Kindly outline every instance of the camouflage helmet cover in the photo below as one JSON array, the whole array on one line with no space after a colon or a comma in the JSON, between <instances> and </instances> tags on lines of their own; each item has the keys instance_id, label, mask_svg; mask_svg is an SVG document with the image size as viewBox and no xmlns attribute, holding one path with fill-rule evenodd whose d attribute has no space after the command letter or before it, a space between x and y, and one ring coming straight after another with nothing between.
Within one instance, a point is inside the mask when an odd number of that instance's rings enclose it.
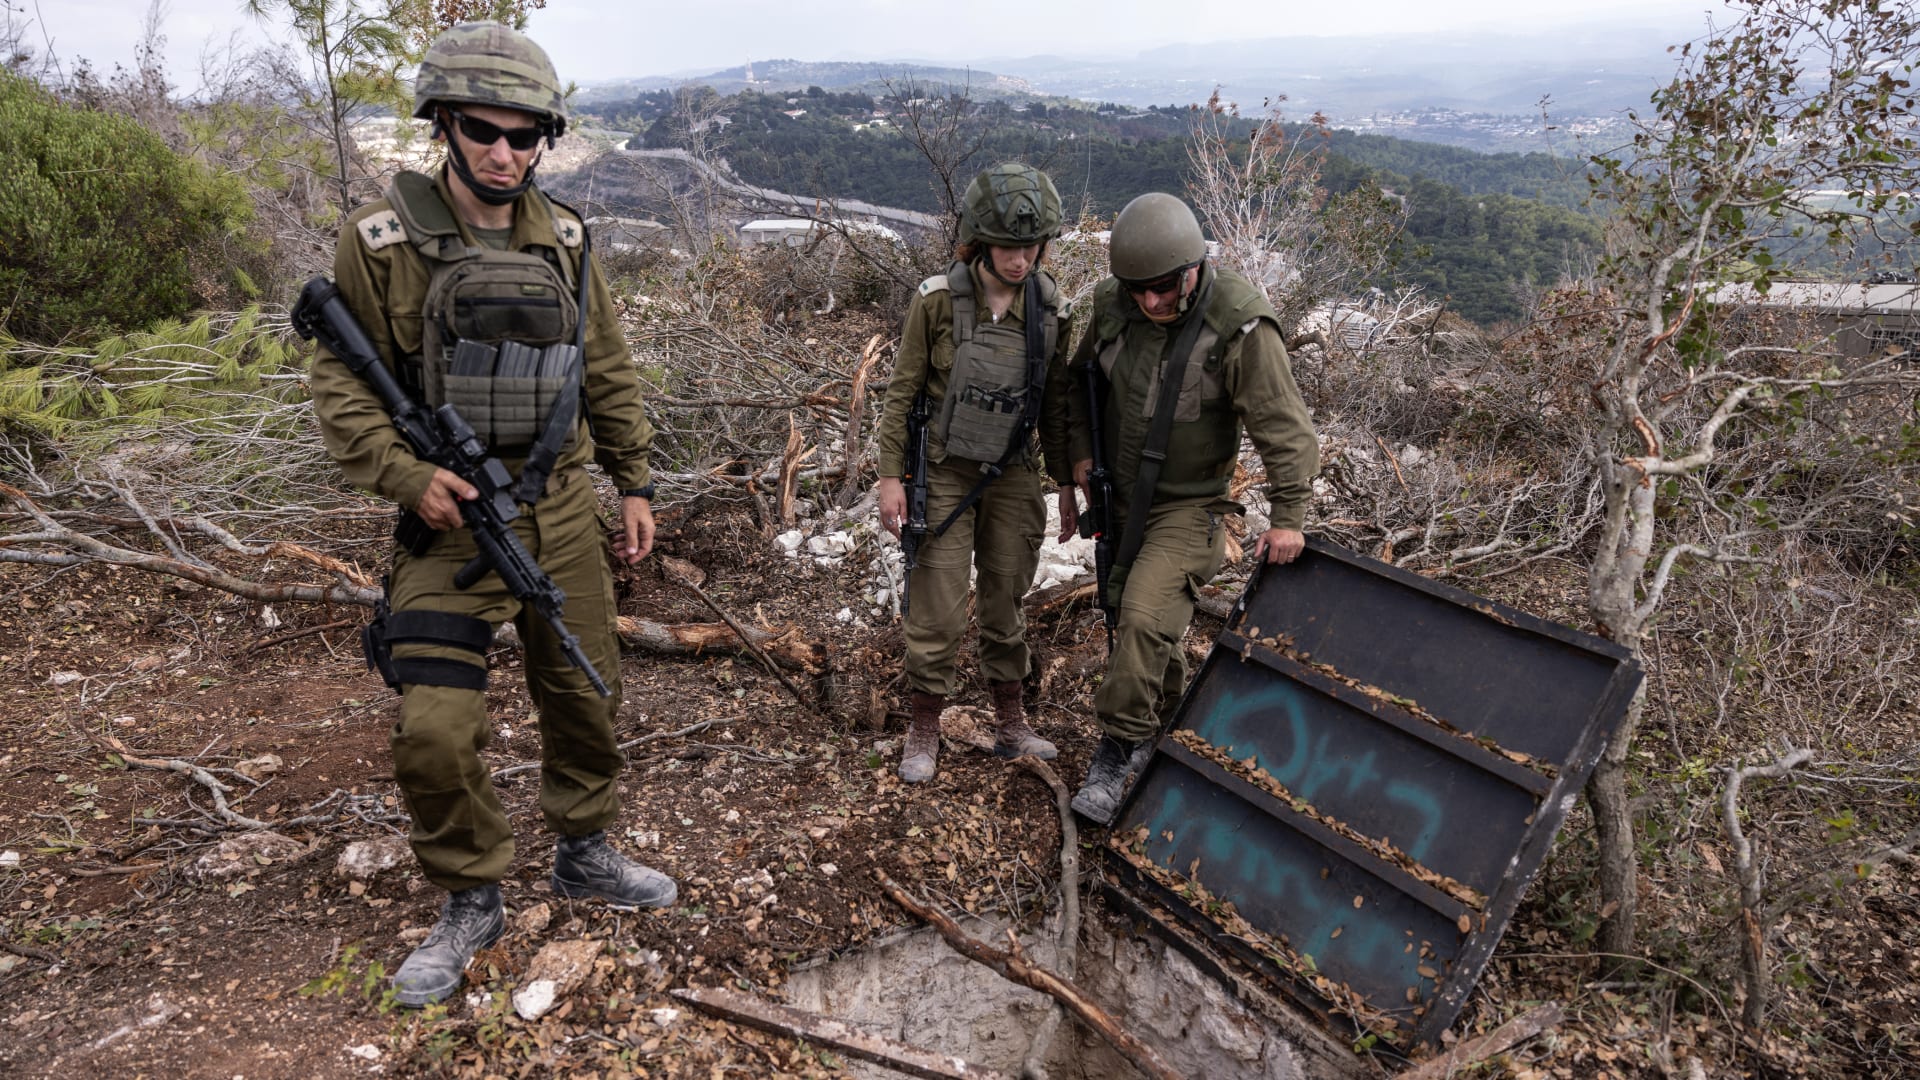
<instances>
[{"instance_id":1,"label":"camouflage helmet cover","mask_svg":"<svg viewBox=\"0 0 1920 1080\"><path fill-rule=\"evenodd\" d=\"M1111 273L1123 281L1149 281L1203 260L1207 251L1205 238L1191 208L1176 196L1163 193L1148 193L1137 197L1124 207L1113 223L1109 248Z\"/></svg>"},{"instance_id":2,"label":"camouflage helmet cover","mask_svg":"<svg viewBox=\"0 0 1920 1080\"><path fill-rule=\"evenodd\" d=\"M1043 172L1021 163L1002 163L982 171L971 182L963 195L959 239L962 244L979 241L1000 246L1018 247L1043 243L1057 235L1061 222L1061 203L1054 185Z\"/></svg>"},{"instance_id":3,"label":"camouflage helmet cover","mask_svg":"<svg viewBox=\"0 0 1920 1080\"><path fill-rule=\"evenodd\" d=\"M564 133L567 117L564 93L548 53L524 34L499 22L464 22L443 31L428 48L415 81L413 117L430 120L435 104L473 104L506 107L533 113L554 126L553 135Z\"/></svg>"}]
</instances>

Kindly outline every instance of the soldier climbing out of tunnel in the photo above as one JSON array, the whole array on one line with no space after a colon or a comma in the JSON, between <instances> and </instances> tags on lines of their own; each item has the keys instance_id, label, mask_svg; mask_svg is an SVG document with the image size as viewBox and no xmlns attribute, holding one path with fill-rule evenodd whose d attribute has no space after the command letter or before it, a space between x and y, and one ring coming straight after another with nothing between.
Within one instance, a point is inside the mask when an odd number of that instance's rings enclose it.
<instances>
[{"instance_id":1,"label":"soldier climbing out of tunnel","mask_svg":"<svg viewBox=\"0 0 1920 1080\"><path fill-rule=\"evenodd\" d=\"M1072 477L1058 475L1062 541L1077 530L1076 486L1086 491L1094 456L1091 431L1099 430L1103 463L1112 476L1113 521L1121 531L1102 602L1117 614L1108 671L1094 694L1095 715L1104 733L1071 806L1088 820L1107 825L1185 689L1187 667L1181 643L1201 587L1220 571L1224 552L1223 516L1244 511L1228 497L1243 424L1265 466L1271 525L1256 541L1256 556L1276 565L1293 561L1304 548L1304 517L1318 458L1315 430L1292 376L1275 311L1259 288L1232 270L1211 264L1199 222L1186 204L1172 195L1150 192L1131 201L1113 222L1109 251L1111 275L1095 289L1089 323L1067 368L1047 393L1068 407L1051 413L1042 437L1048 461L1072 462ZM1094 380L1091 393L1072 392L1076 381Z\"/></svg>"},{"instance_id":2,"label":"soldier climbing out of tunnel","mask_svg":"<svg viewBox=\"0 0 1920 1080\"><path fill-rule=\"evenodd\" d=\"M979 662L990 692L997 723L995 754L1053 759L1057 748L1034 731L1023 712L1023 682L1032 666L1021 599L1033 580L1046 521L1036 439L1049 370L1065 363L1069 313L1055 281L1040 265L1061 224L1061 203L1049 177L1026 165L1007 162L980 172L964 192L955 260L947 272L922 282L907 314L879 428L879 507L883 524L909 551L903 608L911 719L899 767L900 778L914 784L934 776L940 744L940 714L955 685L955 660L965 629L970 566L975 572Z\"/></svg>"}]
</instances>

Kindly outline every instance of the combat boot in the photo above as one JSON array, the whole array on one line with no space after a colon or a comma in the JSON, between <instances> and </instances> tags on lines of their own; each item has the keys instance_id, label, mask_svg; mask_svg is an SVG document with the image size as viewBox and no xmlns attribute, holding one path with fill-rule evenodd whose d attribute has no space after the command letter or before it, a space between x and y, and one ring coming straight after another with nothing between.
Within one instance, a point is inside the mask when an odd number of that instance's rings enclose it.
<instances>
[{"instance_id":1,"label":"combat boot","mask_svg":"<svg viewBox=\"0 0 1920 1080\"><path fill-rule=\"evenodd\" d=\"M1152 740L1128 742L1103 734L1090 763L1085 781L1071 802L1071 809L1091 821L1104 826L1110 824L1130 781L1145 765L1151 754Z\"/></svg>"},{"instance_id":2,"label":"combat boot","mask_svg":"<svg viewBox=\"0 0 1920 1080\"><path fill-rule=\"evenodd\" d=\"M940 718L945 702L945 697L916 690L911 693L911 716L910 727L902 748L902 757L898 772L903 782L920 783L933 778L940 748L941 729Z\"/></svg>"},{"instance_id":3,"label":"combat boot","mask_svg":"<svg viewBox=\"0 0 1920 1080\"><path fill-rule=\"evenodd\" d=\"M599 898L618 910L667 907L677 899L677 885L671 877L626 857L606 842L604 830L581 836L559 838L556 843L554 867L550 876L550 886L556 895L580 899Z\"/></svg>"},{"instance_id":4,"label":"combat boot","mask_svg":"<svg viewBox=\"0 0 1920 1080\"><path fill-rule=\"evenodd\" d=\"M392 981L396 1002L403 1007L416 1008L446 1000L460 984L465 968L477 951L497 941L504 929L504 913L500 889L495 883L449 893L439 919L424 942L401 964Z\"/></svg>"},{"instance_id":5,"label":"combat boot","mask_svg":"<svg viewBox=\"0 0 1920 1080\"><path fill-rule=\"evenodd\" d=\"M994 755L1010 758L1028 755L1044 760L1051 760L1058 755L1054 744L1038 735L1025 719L1022 698L1022 684L1018 681L997 681L989 683L997 723Z\"/></svg>"}]
</instances>

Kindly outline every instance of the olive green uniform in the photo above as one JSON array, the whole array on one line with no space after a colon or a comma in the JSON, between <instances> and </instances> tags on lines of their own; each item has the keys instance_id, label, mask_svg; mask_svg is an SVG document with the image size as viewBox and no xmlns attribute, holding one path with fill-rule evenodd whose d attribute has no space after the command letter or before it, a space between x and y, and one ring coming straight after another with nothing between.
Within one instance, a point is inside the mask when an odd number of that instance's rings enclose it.
<instances>
[{"instance_id":1,"label":"olive green uniform","mask_svg":"<svg viewBox=\"0 0 1920 1080\"><path fill-rule=\"evenodd\" d=\"M988 682L1018 682L1032 668L1021 599L1034 580L1046 517L1036 445L1031 441L941 537L924 540L908 583L910 603L904 631L908 682L913 690L944 697L954 692L956 657L965 628L970 565L975 571L980 670ZM925 389L937 419L947 395L955 358L954 309L951 294L944 288L923 286L909 307L878 431L880 477L901 478L906 471L907 417L916 395ZM983 475L981 463L949 455L936 422L928 422L928 522L930 530L943 523ZM1021 297L1017 294L998 324L1025 332ZM1064 364L1069 340L1062 317L1049 370ZM986 324L992 317L983 297L976 300L977 323ZM986 273L976 262L969 271L976 282Z\"/></svg>"},{"instance_id":2,"label":"olive green uniform","mask_svg":"<svg viewBox=\"0 0 1920 1080\"><path fill-rule=\"evenodd\" d=\"M1124 528L1169 348L1188 317L1207 320L1185 369L1163 467L1148 512L1142 547L1130 566L1114 566L1107 593L1119 610L1109 671L1095 693L1095 712L1107 733L1128 743L1154 737L1184 690L1187 668L1181 644L1200 587L1219 572L1225 547L1221 516L1244 509L1227 497L1244 425L1265 465L1272 526L1301 530L1318 458L1315 432L1290 370L1275 314L1258 289L1234 271L1205 267L1211 286L1206 309L1162 327L1147 319L1114 278L1095 289L1091 322L1069 364L1050 372L1043 437L1052 478L1059 484L1071 484L1070 463L1092 457L1091 424L1080 369L1098 363L1110 383L1101 414L1103 449L1114 487L1116 540Z\"/></svg>"},{"instance_id":3,"label":"olive green uniform","mask_svg":"<svg viewBox=\"0 0 1920 1080\"><path fill-rule=\"evenodd\" d=\"M623 762L612 727L620 696L614 598L596 495L583 466L591 457L623 491L648 486L652 429L642 410L639 386L602 274L591 274L582 394L592 423L576 427L538 502L513 523L528 550L566 594L565 622L614 694L603 700L566 660L545 620L527 612L492 573L467 590L455 589L451 577L477 552L469 529L441 534L423 556L397 552L387 592L392 610L443 612L497 623L514 620L524 646L529 693L539 714L542 745L541 807L547 826L562 835L579 836L607 827L617 814L616 776ZM392 739L395 772L413 819L411 841L427 877L445 889L461 890L499 880L513 855L512 833L480 753L491 737L483 690L407 682ZM336 285L390 369L418 364L429 269L387 198L356 211L343 227L334 267ZM408 508L417 504L436 467L415 458L373 392L338 359L321 348L311 370L312 395L326 445L350 481ZM532 187L514 202L514 226L504 237L479 234L446 212L450 241L534 253L560 266L565 280L578 281L583 231L580 221ZM454 646L412 641L393 645L394 660L483 667L485 657ZM444 171L434 185L448 207ZM521 461L504 461L517 476Z\"/></svg>"}]
</instances>

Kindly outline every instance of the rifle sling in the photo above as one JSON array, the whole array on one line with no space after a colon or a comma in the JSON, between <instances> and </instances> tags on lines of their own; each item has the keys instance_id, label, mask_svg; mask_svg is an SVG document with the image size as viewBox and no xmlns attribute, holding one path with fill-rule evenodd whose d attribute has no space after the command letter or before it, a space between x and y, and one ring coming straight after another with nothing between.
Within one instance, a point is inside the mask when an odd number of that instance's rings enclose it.
<instances>
[{"instance_id":1,"label":"rifle sling","mask_svg":"<svg viewBox=\"0 0 1920 1080\"><path fill-rule=\"evenodd\" d=\"M998 461L985 467L981 477L958 505L937 528L930 531L929 537L937 539L983 496L985 488L1001 475L1010 461L1024 449L1027 440L1037 423L1046 379L1045 333L1039 284L1031 275L1025 283L1023 308L1024 330L1027 358L1027 384L1021 419L1007 448Z\"/></svg>"},{"instance_id":2,"label":"rifle sling","mask_svg":"<svg viewBox=\"0 0 1920 1080\"><path fill-rule=\"evenodd\" d=\"M567 438L578 421L582 391L584 356L584 341L588 319L588 289L591 272L591 248L590 233L582 220L582 247L579 259L577 319L574 356L564 385L551 409L537 441L529 453L513 491L514 501L531 505L538 501Z\"/></svg>"},{"instance_id":3,"label":"rifle sling","mask_svg":"<svg viewBox=\"0 0 1920 1080\"><path fill-rule=\"evenodd\" d=\"M1128 508L1127 518L1114 561L1115 567L1130 567L1143 545L1146 521L1170 440L1173 418L1189 358L1205 325L1206 306L1210 297L1210 283L1203 283L1195 296L1186 321L1177 334L1167 337L1171 355L1163 353L1161 385Z\"/></svg>"}]
</instances>

